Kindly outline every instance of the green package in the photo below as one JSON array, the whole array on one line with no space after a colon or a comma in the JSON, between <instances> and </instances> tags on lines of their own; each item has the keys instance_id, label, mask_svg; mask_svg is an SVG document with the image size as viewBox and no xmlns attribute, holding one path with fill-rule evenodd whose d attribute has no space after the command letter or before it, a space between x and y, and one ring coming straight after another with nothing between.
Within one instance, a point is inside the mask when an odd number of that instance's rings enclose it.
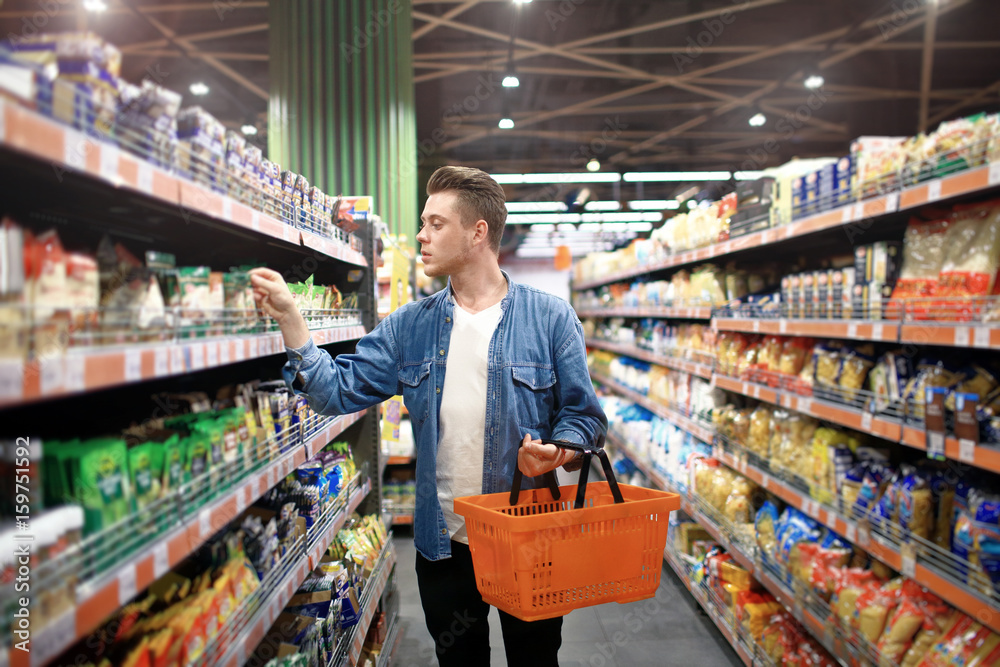
<instances>
[{"instance_id":1,"label":"green package","mask_svg":"<svg viewBox=\"0 0 1000 667\"><path fill-rule=\"evenodd\" d=\"M129 471L137 510L143 509L159 497L161 486L153 460L154 456L153 450L159 448L153 443L143 443L128 450Z\"/></svg>"},{"instance_id":2,"label":"green package","mask_svg":"<svg viewBox=\"0 0 1000 667\"><path fill-rule=\"evenodd\" d=\"M73 482L76 497L80 500L85 512L85 530L88 534L106 528L127 517L131 512L131 498L128 474L128 456L126 444L123 440L111 438L98 438L83 443L77 450L79 454L78 478Z\"/></svg>"},{"instance_id":3,"label":"green package","mask_svg":"<svg viewBox=\"0 0 1000 667\"><path fill-rule=\"evenodd\" d=\"M204 433L196 432L191 434L184 440L185 452L185 470L189 479L193 480L199 477L205 473L211 468L210 440Z\"/></svg>"}]
</instances>

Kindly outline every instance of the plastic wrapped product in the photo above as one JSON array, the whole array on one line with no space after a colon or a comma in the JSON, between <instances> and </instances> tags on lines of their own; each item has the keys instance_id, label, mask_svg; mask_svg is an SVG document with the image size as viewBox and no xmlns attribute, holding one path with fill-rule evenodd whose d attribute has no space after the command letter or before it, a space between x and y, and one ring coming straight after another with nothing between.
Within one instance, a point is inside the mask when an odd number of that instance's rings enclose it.
<instances>
[{"instance_id":1,"label":"plastic wrapped product","mask_svg":"<svg viewBox=\"0 0 1000 667\"><path fill-rule=\"evenodd\" d=\"M753 412L750 417L750 425L746 444L748 448L762 458L766 459L770 456L769 447L769 443L771 432L771 423L772 409L762 403Z\"/></svg>"},{"instance_id":2,"label":"plastic wrapped product","mask_svg":"<svg viewBox=\"0 0 1000 667\"><path fill-rule=\"evenodd\" d=\"M905 476L901 483L898 504L898 522L901 528L925 540L931 539L934 529L934 514L933 498L929 480L926 475L914 470Z\"/></svg>"}]
</instances>

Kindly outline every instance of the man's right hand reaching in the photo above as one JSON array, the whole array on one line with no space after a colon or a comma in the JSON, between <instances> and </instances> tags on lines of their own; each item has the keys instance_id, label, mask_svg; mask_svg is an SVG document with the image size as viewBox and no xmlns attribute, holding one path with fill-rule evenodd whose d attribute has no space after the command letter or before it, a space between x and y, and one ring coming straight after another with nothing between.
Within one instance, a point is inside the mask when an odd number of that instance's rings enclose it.
<instances>
[{"instance_id":1,"label":"man's right hand reaching","mask_svg":"<svg viewBox=\"0 0 1000 667\"><path fill-rule=\"evenodd\" d=\"M286 346L290 348L298 348L306 344L311 336L305 321L295 304L292 294L280 273L266 268L255 268L250 271L251 283L256 303L267 314L276 320L282 332Z\"/></svg>"}]
</instances>

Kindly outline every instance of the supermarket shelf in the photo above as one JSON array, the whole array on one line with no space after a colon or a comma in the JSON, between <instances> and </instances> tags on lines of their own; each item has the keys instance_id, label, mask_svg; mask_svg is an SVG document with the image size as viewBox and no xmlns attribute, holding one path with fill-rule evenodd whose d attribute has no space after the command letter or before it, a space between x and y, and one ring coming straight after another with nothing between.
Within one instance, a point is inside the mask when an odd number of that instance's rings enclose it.
<instances>
[{"instance_id":1,"label":"supermarket shelf","mask_svg":"<svg viewBox=\"0 0 1000 667\"><path fill-rule=\"evenodd\" d=\"M37 632L31 644L38 649L31 654L31 661L15 659L22 653L16 653L12 667L42 664L58 655L80 639L87 636L119 608L192 553L282 479L360 419L366 412L362 411L338 418L302 446L290 451L246 480L229 494L200 509L196 516L189 517L167 535L150 545L103 577L78 585L75 607Z\"/></svg>"},{"instance_id":2,"label":"supermarket shelf","mask_svg":"<svg viewBox=\"0 0 1000 667\"><path fill-rule=\"evenodd\" d=\"M995 631L1000 632L1000 617L989 600L969 589L967 585L955 582L950 577L924 565L913 552L907 553L905 557L909 562L904 563L904 548L900 550L888 540L872 531L865 523L843 517L834 510L810 498L803 492L749 463L745 455L736 455L717 446L713 448L713 456L725 464L776 495L782 500L867 551L873 556L895 570L906 573L909 569L912 578L949 603L976 618ZM823 632L823 624L818 622L819 632Z\"/></svg>"},{"instance_id":3,"label":"supermarket shelf","mask_svg":"<svg viewBox=\"0 0 1000 667\"><path fill-rule=\"evenodd\" d=\"M75 171L95 179L113 188L124 188L144 194L159 203L177 207L184 217L196 212L237 228L247 229L298 246L305 246L327 256L358 266L368 266L364 256L344 243L297 228L262 212L168 172L109 143L101 141L25 108L0 100L0 146L45 163L57 171Z\"/></svg>"},{"instance_id":4,"label":"supermarket shelf","mask_svg":"<svg viewBox=\"0 0 1000 667\"><path fill-rule=\"evenodd\" d=\"M683 359L655 354L632 345L617 344L593 338L586 338L586 346L602 349L647 362L683 372L707 379L711 379L712 367L706 364L702 364Z\"/></svg>"},{"instance_id":5,"label":"supermarket shelf","mask_svg":"<svg viewBox=\"0 0 1000 667\"><path fill-rule=\"evenodd\" d=\"M397 642L403 637L398 633L401 626L399 614L394 612L388 622L388 629L386 634L386 638L382 646L382 649L375 667L388 667L392 664Z\"/></svg>"},{"instance_id":6,"label":"supermarket shelf","mask_svg":"<svg viewBox=\"0 0 1000 667\"><path fill-rule=\"evenodd\" d=\"M414 518L414 514L391 514L391 521L393 526L400 525L413 525Z\"/></svg>"},{"instance_id":7,"label":"supermarket shelf","mask_svg":"<svg viewBox=\"0 0 1000 667\"><path fill-rule=\"evenodd\" d=\"M712 319L712 325L716 330L779 335L800 336L892 342L899 342L900 325L894 322L875 322L860 320L801 320L784 318L778 319L717 317Z\"/></svg>"},{"instance_id":8,"label":"supermarket shelf","mask_svg":"<svg viewBox=\"0 0 1000 667\"><path fill-rule=\"evenodd\" d=\"M607 444L620 451L659 489L674 493L677 492L673 485L636 453L624 438L622 438L612 430L609 430L606 439Z\"/></svg>"},{"instance_id":9,"label":"supermarket shelf","mask_svg":"<svg viewBox=\"0 0 1000 667\"><path fill-rule=\"evenodd\" d=\"M119 385L181 375L285 352L281 333L268 333L254 336L234 336L213 340L196 340L164 344L151 344L112 348L71 349L64 356L27 362L0 359L0 407L97 390ZM314 340L319 345L358 339L366 333L364 327L356 325L315 330L311 332Z\"/></svg>"},{"instance_id":10,"label":"supermarket shelf","mask_svg":"<svg viewBox=\"0 0 1000 667\"><path fill-rule=\"evenodd\" d=\"M341 637L329 667L356 667L358 662L369 627L396 561L396 555L391 534L390 534L362 594L361 604L362 610L360 621Z\"/></svg>"},{"instance_id":11,"label":"supermarket shelf","mask_svg":"<svg viewBox=\"0 0 1000 667\"><path fill-rule=\"evenodd\" d=\"M706 427L670 408L647 397L605 376L591 372L592 379L613 390L617 393L633 401L662 418L667 420L706 443L711 443L714 435L711 429Z\"/></svg>"},{"instance_id":12,"label":"supermarket shelf","mask_svg":"<svg viewBox=\"0 0 1000 667\"><path fill-rule=\"evenodd\" d=\"M267 598L262 600L257 610L236 638L226 643L231 647L220 657L210 656L202 664L229 667L240 667L253 656L254 651L307 576L319 564L319 557L314 558L312 554L302 554L291 569L271 591ZM357 509L370 489L370 481L362 487L353 492L344 511L339 513L336 520L325 530L316 547L320 557L346 522L348 516Z\"/></svg>"},{"instance_id":13,"label":"supermarket shelf","mask_svg":"<svg viewBox=\"0 0 1000 667\"><path fill-rule=\"evenodd\" d=\"M900 328L899 342L923 345L953 346L967 348L1000 350L1000 323L996 323L992 326L977 324L973 322L957 323L924 322L919 324L913 323L903 324Z\"/></svg>"},{"instance_id":14,"label":"supermarket shelf","mask_svg":"<svg viewBox=\"0 0 1000 667\"><path fill-rule=\"evenodd\" d=\"M701 248L676 254L661 261L611 274L599 279L579 282L573 286L574 291L580 291L654 272L703 261L737 252L783 242L818 232L839 227L939 201L982 191L1000 184L1000 168L995 164L988 164L891 193L875 197L800 219L783 226L764 230Z\"/></svg>"},{"instance_id":15,"label":"supermarket shelf","mask_svg":"<svg viewBox=\"0 0 1000 667\"><path fill-rule=\"evenodd\" d=\"M924 429L902 424L898 421L872 414L863 410L815 398L802 396L778 390L768 386L715 374L713 380L716 387L799 412L810 416L921 450L926 451L926 435ZM994 472L1000 473L1000 448L960 440L953 437L945 437L945 454L946 458Z\"/></svg>"},{"instance_id":16,"label":"supermarket shelf","mask_svg":"<svg viewBox=\"0 0 1000 667\"><path fill-rule=\"evenodd\" d=\"M731 628L719 612L715 605L711 603L698 586L692 586L689 579L689 573L677 563L668 545L664 552L664 559L674 571L692 596L696 600L736 652L747 667L754 667L754 656L747 649L743 642L739 641Z\"/></svg>"},{"instance_id":17,"label":"supermarket shelf","mask_svg":"<svg viewBox=\"0 0 1000 667\"><path fill-rule=\"evenodd\" d=\"M415 461L415 456L389 456L386 460L386 465L407 465Z\"/></svg>"},{"instance_id":18,"label":"supermarket shelf","mask_svg":"<svg viewBox=\"0 0 1000 667\"><path fill-rule=\"evenodd\" d=\"M611 308L580 309L576 312L580 318L599 318L616 317L698 319L707 320L711 319L711 307L670 308L666 307L617 307Z\"/></svg>"}]
</instances>

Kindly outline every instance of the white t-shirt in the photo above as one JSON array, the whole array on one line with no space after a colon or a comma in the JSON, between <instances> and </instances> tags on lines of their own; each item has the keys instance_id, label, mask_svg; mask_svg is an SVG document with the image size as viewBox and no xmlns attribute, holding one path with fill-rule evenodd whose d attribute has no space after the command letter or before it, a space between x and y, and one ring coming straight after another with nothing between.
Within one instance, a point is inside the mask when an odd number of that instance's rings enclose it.
<instances>
[{"instance_id":1,"label":"white t-shirt","mask_svg":"<svg viewBox=\"0 0 1000 667\"><path fill-rule=\"evenodd\" d=\"M485 417L487 394L489 344L502 315L500 302L476 314L470 314L455 303L453 323L441 402L436 477L439 500L451 539L468 544L464 518L454 513L454 498L482 494L485 432Z\"/></svg>"}]
</instances>

